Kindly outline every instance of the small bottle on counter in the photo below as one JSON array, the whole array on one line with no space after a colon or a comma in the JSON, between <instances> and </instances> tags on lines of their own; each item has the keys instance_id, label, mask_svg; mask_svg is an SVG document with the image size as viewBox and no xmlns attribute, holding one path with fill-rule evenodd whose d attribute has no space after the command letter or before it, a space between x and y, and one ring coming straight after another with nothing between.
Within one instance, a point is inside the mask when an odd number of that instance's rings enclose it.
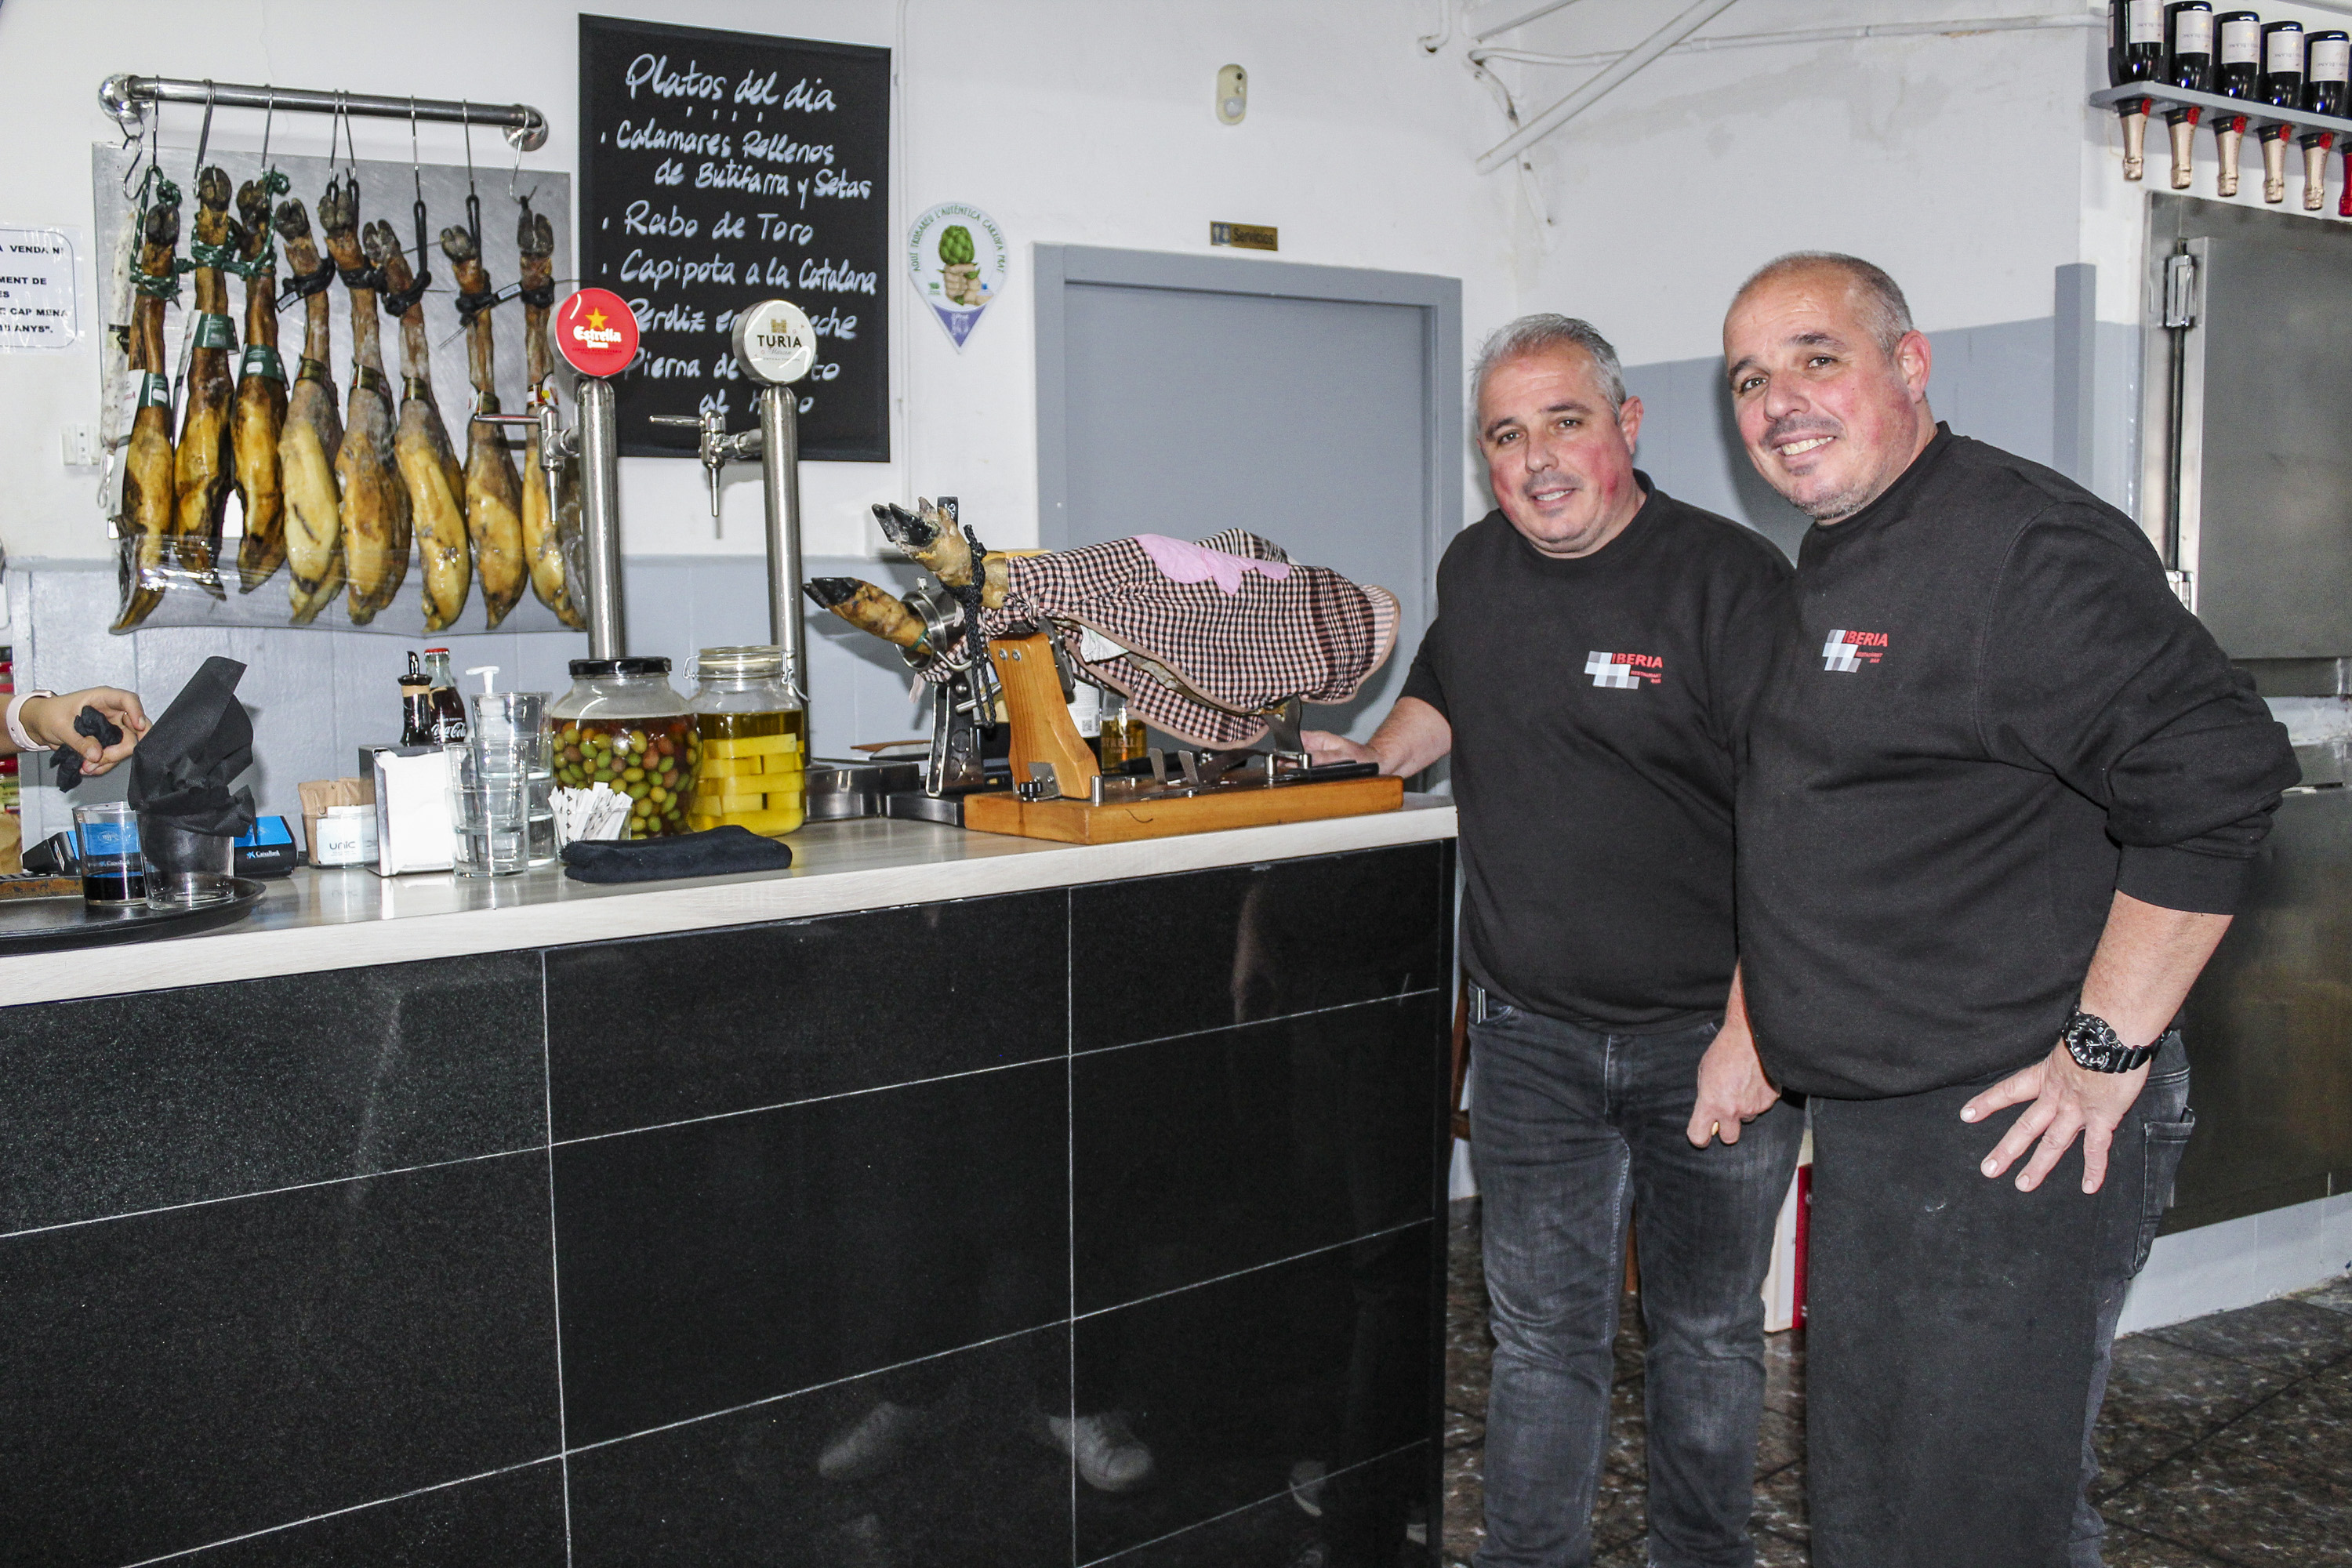
<instances>
[{"instance_id":1,"label":"small bottle on counter","mask_svg":"<svg viewBox=\"0 0 2352 1568\"><path fill-rule=\"evenodd\" d=\"M434 728L429 743L450 744L467 741L469 731L465 701L455 684L450 651L446 647L426 648L425 655L425 670L430 681Z\"/></svg>"},{"instance_id":2,"label":"small bottle on counter","mask_svg":"<svg viewBox=\"0 0 2352 1568\"><path fill-rule=\"evenodd\" d=\"M697 660L697 689L692 703L700 747L699 766L687 823L695 831L732 824L772 838L796 831L806 820L806 711L786 681L782 648L772 646L706 647Z\"/></svg>"},{"instance_id":3,"label":"small bottle on counter","mask_svg":"<svg viewBox=\"0 0 2352 1568\"><path fill-rule=\"evenodd\" d=\"M408 670L399 678L403 709L402 745L420 747L435 744L435 721L429 677L420 668L417 655L412 652L408 657Z\"/></svg>"},{"instance_id":4,"label":"small bottle on counter","mask_svg":"<svg viewBox=\"0 0 2352 1568\"><path fill-rule=\"evenodd\" d=\"M1098 742L1099 763L1105 772L1115 772L1126 763L1144 756L1146 752L1146 728L1142 719L1132 715L1123 700L1114 708L1107 703L1101 712Z\"/></svg>"}]
</instances>

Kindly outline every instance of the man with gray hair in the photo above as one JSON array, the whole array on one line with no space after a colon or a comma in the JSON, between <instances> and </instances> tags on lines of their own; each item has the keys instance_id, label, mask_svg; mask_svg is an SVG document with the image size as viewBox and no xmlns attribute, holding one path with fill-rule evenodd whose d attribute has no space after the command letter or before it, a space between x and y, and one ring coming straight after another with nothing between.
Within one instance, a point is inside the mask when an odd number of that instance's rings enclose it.
<instances>
[{"instance_id":1,"label":"man with gray hair","mask_svg":"<svg viewBox=\"0 0 2352 1568\"><path fill-rule=\"evenodd\" d=\"M2229 923L2281 790L2298 777L2284 731L2170 587L2158 554L2132 521L2062 475L1939 426L1927 402L1931 353L1891 277L1856 258L1805 252L1769 263L1736 296L1723 326L1727 380L1742 437L1759 474L1816 522L1801 546L1793 616L1754 717L1738 797L1742 982L1764 1062L1778 1081L1810 1095L1815 1148L1808 1285L1808 1481L1816 1568L2098 1568L2102 1526L2084 1492L2096 1469L2088 1441L2126 1287L2146 1260L2193 1121L2178 1011Z\"/></svg>"},{"instance_id":2,"label":"man with gray hair","mask_svg":"<svg viewBox=\"0 0 2352 1568\"><path fill-rule=\"evenodd\" d=\"M1439 608L1394 708L1366 747L1315 732L1310 748L1411 775L1451 752L1465 881L1464 962L1472 982L1473 1155L1483 1201L1484 1251L1496 1342L1485 1451L1486 1532L1479 1568L1583 1568L1592 1558L1591 1516L1606 1450L1628 1213L1636 1227L1647 1350L1648 1557L1659 1568L1748 1568L1753 1463L1764 1387L1761 1288L1774 1221L1790 1182L1802 1121L1761 1073L1735 990L1732 820L1740 745L1786 594L1789 564L1761 535L1670 499L1633 466L1643 415L1608 342L1585 321L1543 314L1512 322L1486 343L1475 372L1475 436L1497 508L1452 542L1438 572Z\"/></svg>"}]
</instances>

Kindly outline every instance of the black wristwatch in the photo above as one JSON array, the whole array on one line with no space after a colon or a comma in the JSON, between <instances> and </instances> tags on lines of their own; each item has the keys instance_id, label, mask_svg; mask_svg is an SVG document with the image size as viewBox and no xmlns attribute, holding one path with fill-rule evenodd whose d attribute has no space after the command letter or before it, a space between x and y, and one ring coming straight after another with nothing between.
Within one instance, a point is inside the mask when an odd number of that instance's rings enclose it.
<instances>
[{"instance_id":1,"label":"black wristwatch","mask_svg":"<svg viewBox=\"0 0 2352 1568\"><path fill-rule=\"evenodd\" d=\"M2090 1072L2120 1073L2135 1070L2150 1061L2158 1050L2157 1041L2139 1047L2126 1047L2112 1026L2104 1018L2077 1009L2062 1030L2062 1042L2076 1064Z\"/></svg>"}]
</instances>

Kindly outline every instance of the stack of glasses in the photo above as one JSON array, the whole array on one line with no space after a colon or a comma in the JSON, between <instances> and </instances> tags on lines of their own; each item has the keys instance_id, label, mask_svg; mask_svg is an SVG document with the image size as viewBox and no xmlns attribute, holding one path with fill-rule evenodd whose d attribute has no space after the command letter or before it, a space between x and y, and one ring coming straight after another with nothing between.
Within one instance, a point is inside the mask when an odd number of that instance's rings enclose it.
<instances>
[{"instance_id":1,"label":"stack of glasses","mask_svg":"<svg viewBox=\"0 0 2352 1568\"><path fill-rule=\"evenodd\" d=\"M468 670L486 676L484 691L467 696L472 716L467 741L445 747L450 760L452 815L456 832L454 867L458 875L482 877L509 875L556 862L557 849L550 749L544 717L548 696L542 692L496 692L488 689L495 668Z\"/></svg>"}]
</instances>

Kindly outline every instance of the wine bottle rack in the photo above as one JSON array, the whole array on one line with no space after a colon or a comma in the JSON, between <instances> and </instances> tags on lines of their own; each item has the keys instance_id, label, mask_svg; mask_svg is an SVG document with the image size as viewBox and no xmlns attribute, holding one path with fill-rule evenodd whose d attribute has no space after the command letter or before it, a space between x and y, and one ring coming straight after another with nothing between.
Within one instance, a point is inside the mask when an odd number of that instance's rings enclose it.
<instances>
[{"instance_id":1,"label":"wine bottle rack","mask_svg":"<svg viewBox=\"0 0 2352 1568\"><path fill-rule=\"evenodd\" d=\"M2352 138L2352 119L2317 114L2255 101L2152 82L2134 82L2101 89L2089 94L2088 103L2095 108L2112 109L2123 102L2140 98L2163 105L2192 106L2215 113L2246 116L2251 128L2267 123L2284 123Z\"/></svg>"}]
</instances>

